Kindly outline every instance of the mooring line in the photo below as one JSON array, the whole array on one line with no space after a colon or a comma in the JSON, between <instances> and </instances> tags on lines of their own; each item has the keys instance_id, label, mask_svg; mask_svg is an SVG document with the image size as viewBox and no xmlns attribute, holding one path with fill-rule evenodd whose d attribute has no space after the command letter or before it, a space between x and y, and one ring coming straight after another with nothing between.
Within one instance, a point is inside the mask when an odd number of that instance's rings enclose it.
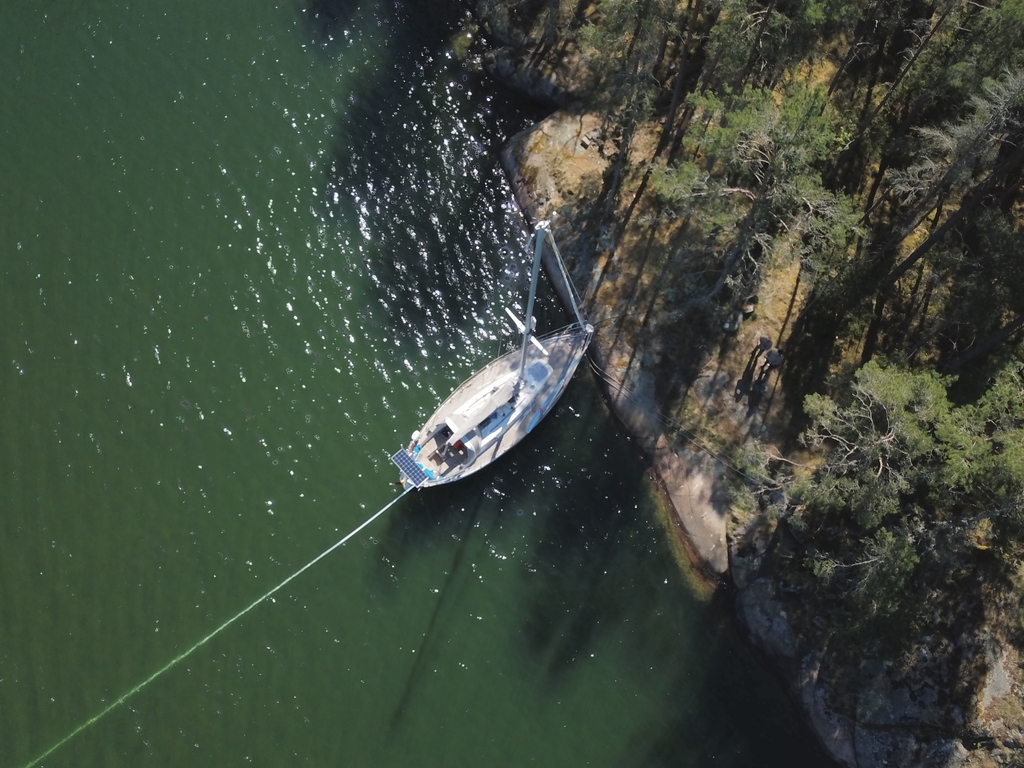
<instances>
[{"instance_id":1,"label":"mooring line","mask_svg":"<svg viewBox=\"0 0 1024 768\"><path fill-rule=\"evenodd\" d=\"M33 768L80 733L98 721L197 650L218 634L332 552L341 546L387 511L412 489L406 489L398 496L334 544L235 615L226 621L192 646L183 652L93 716L81 724L37 757L25 764L24 768Z\"/></svg>"}]
</instances>

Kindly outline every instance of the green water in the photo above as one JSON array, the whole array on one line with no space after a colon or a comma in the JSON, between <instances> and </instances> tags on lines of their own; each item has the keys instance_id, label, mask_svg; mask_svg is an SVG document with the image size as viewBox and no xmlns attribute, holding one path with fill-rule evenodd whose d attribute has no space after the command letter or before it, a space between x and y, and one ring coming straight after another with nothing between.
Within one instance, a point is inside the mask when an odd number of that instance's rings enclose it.
<instances>
[{"instance_id":1,"label":"green water","mask_svg":"<svg viewBox=\"0 0 1024 768\"><path fill-rule=\"evenodd\" d=\"M495 154L503 139L538 115L465 69L449 50L459 15L431 5L322 2L312 4L76 1L0 6L0 672L0 766L24 766L341 538L396 496L388 456L462 377L508 342L501 306L518 300L526 263L504 245L524 236ZM48 756L46 766L817 765L822 760L777 687L738 643L721 612L693 595L665 543L646 474L610 421L588 372L581 370L558 409L507 461L461 484L407 496L377 522Z\"/></svg>"}]
</instances>

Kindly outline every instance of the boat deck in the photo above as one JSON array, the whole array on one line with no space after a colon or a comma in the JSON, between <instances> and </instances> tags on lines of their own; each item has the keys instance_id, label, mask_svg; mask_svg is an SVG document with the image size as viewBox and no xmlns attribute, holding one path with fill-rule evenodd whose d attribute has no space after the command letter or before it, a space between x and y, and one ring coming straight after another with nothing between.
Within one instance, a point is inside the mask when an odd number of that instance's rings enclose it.
<instances>
[{"instance_id":1,"label":"boat deck","mask_svg":"<svg viewBox=\"0 0 1024 768\"><path fill-rule=\"evenodd\" d=\"M522 358L522 349L516 349L494 360L457 388L427 421L415 440L404 451L423 472L422 483L403 469L402 482L408 486L427 486L441 484L464 477L491 463L521 441L545 415L563 391L578 365L589 342L592 329L575 325L540 339L543 351L532 344L527 347L526 375L513 402L514 389ZM392 459L402 468L398 454Z\"/></svg>"}]
</instances>

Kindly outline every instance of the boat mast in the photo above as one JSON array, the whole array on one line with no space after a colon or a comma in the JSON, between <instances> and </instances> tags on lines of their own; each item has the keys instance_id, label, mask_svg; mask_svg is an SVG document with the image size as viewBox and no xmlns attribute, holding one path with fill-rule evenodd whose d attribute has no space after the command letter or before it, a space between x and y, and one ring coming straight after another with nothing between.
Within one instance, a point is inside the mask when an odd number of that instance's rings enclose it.
<instances>
[{"instance_id":1,"label":"boat mast","mask_svg":"<svg viewBox=\"0 0 1024 768\"><path fill-rule=\"evenodd\" d=\"M548 221L542 221L537 224L534 235L534 258L524 324L521 359L518 376L512 392L512 400L517 399L524 378L527 359L527 350L532 329L532 320L540 267L544 244L544 240L548 235Z\"/></svg>"}]
</instances>

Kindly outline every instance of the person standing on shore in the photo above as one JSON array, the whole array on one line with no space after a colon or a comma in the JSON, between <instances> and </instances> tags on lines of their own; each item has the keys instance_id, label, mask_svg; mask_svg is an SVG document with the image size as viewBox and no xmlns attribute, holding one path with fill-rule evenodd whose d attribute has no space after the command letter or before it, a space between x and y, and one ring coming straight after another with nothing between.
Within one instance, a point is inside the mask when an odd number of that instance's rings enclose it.
<instances>
[{"instance_id":1,"label":"person standing on shore","mask_svg":"<svg viewBox=\"0 0 1024 768\"><path fill-rule=\"evenodd\" d=\"M783 357L782 351L773 347L767 353L763 364L759 373L758 382L766 381L769 374L773 369L777 368L781 365Z\"/></svg>"}]
</instances>

